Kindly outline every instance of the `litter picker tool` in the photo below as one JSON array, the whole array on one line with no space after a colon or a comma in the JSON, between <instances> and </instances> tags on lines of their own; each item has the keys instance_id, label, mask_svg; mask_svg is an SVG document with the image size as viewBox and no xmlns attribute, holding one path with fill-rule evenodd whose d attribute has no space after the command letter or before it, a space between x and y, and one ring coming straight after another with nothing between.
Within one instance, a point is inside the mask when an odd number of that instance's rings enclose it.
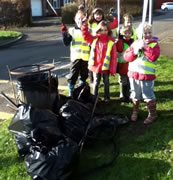
<instances>
[{"instance_id":1,"label":"litter picker tool","mask_svg":"<svg viewBox=\"0 0 173 180\"><path fill-rule=\"evenodd\" d=\"M137 38L142 39L143 32L144 24L146 21L147 12L148 6L148 1L150 0L143 0L143 11L142 18L141 29L139 30L141 30L139 34L139 37Z\"/></svg>"},{"instance_id":2,"label":"litter picker tool","mask_svg":"<svg viewBox=\"0 0 173 180\"><path fill-rule=\"evenodd\" d=\"M118 21L118 25L117 30L119 36L120 26L120 0L117 0L117 7Z\"/></svg>"},{"instance_id":3,"label":"litter picker tool","mask_svg":"<svg viewBox=\"0 0 173 180\"><path fill-rule=\"evenodd\" d=\"M153 0L149 0L149 25L152 26L153 20L152 16L153 12Z\"/></svg>"},{"instance_id":4,"label":"litter picker tool","mask_svg":"<svg viewBox=\"0 0 173 180\"><path fill-rule=\"evenodd\" d=\"M82 151L85 140L87 136L88 131L90 127L94 114L98 99L99 95L97 95L93 106L91 114L89 118L88 125L87 127L84 135L80 142L79 141L80 153Z\"/></svg>"}]
</instances>

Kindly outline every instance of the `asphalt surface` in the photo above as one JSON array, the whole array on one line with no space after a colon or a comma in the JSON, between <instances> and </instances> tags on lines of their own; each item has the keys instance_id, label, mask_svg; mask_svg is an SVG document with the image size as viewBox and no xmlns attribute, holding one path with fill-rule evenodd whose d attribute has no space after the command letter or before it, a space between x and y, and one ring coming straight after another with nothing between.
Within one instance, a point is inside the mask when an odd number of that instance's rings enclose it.
<instances>
[{"instance_id":1,"label":"asphalt surface","mask_svg":"<svg viewBox=\"0 0 173 180\"><path fill-rule=\"evenodd\" d=\"M159 42L161 50L161 54L170 58L173 58L172 48L173 46L173 28L169 29L168 29L165 36L164 31L161 36L161 40ZM2 97L1 95L0 110L1 114L0 115L0 121L7 119L13 116L15 112L15 110L7 106L9 103L5 100L2 101ZM46 26L49 30L50 26L55 25L60 28L60 20L58 23L57 19L53 18L46 18L44 19L36 19L34 22L34 27L41 28L44 26L44 29ZM3 48L7 48L10 46L16 45L22 39L18 38L20 39L9 40L1 42L0 43L0 50ZM60 92L62 90L66 90L67 88L67 79L65 78L60 78L59 81L60 88ZM9 84L5 85L6 82L5 81L2 89L1 87L1 91L6 92L10 91L9 90ZM13 100L14 100L14 97L9 97ZM27 29L30 31L32 31L32 27L31 29ZM13 94L13 90L11 87L11 91ZM6 105L4 104L5 102L6 104Z\"/></svg>"}]
</instances>

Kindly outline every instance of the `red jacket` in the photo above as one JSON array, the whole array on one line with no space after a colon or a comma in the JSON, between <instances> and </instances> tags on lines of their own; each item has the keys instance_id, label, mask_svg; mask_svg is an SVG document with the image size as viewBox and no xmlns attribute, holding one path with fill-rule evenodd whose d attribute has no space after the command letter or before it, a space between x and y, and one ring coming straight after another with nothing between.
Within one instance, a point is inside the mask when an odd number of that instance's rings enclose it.
<instances>
[{"instance_id":1,"label":"red jacket","mask_svg":"<svg viewBox=\"0 0 173 180\"><path fill-rule=\"evenodd\" d=\"M125 52L123 44L124 42L128 44L130 47L131 43L132 45L133 39L128 40L128 41L124 39L119 39L116 46L117 46L117 49L118 53L123 53L124 50ZM117 73L122 74L127 74L128 72L128 62L126 63L118 63L117 66Z\"/></svg>"},{"instance_id":2,"label":"red jacket","mask_svg":"<svg viewBox=\"0 0 173 180\"><path fill-rule=\"evenodd\" d=\"M160 48L158 43L154 48L148 47L148 46L143 49L144 53L144 56L151 62L155 62L158 58L160 54ZM137 80L154 80L156 78L155 75L153 75L139 74L138 72L134 72L130 71L129 70L128 75L131 78L133 78ZM134 54L134 51L133 46L131 46L125 51L124 56L124 60L128 61L126 62L131 62L135 60L136 60L137 56L137 55ZM148 43L156 42L157 42L157 41L153 39Z\"/></svg>"},{"instance_id":3,"label":"red jacket","mask_svg":"<svg viewBox=\"0 0 173 180\"><path fill-rule=\"evenodd\" d=\"M87 26L82 26L82 33L85 41L91 45L92 45L94 39L98 38L96 45L94 64L93 66L89 66L88 68L93 72L98 73L108 74L109 73L113 76L115 76L116 72L117 64L117 57L116 44L114 44L112 48L111 55L110 69L105 71L105 69L103 72L102 68L107 49L108 41L110 40L114 41L115 40L111 37L106 35L100 35L92 36L88 31L88 26L86 25Z\"/></svg>"}]
</instances>

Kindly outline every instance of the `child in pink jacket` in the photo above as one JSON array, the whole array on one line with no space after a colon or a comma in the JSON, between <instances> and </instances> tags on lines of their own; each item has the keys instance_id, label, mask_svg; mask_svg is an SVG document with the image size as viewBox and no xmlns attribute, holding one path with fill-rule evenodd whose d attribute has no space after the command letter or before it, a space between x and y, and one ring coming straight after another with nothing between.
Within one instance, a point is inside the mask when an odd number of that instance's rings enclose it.
<instances>
[{"instance_id":1,"label":"child in pink jacket","mask_svg":"<svg viewBox=\"0 0 173 180\"><path fill-rule=\"evenodd\" d=\"M156 100L154 92L154 81L156 77L155 74L156 65L156 61L158 58L160 54L160 48L158 43L157 40L152 37L152 28L149 24L145 24L143 29L143 39L141 40L137 40L125 51L124 56L124 60L128 62L129 62L128 73L130 84L131 93L131 97L133 104L133 112L131 116L131 121L136 121L138 117L139 105L140 101L143 100L147 103L147 105L149 113L147 118L145 119L144 124L148 124L153 122L157 117L156 106ZM140 27L136 30L140 29Z\"/></svg>"},{"instance_id":2,"label":"child in pink jacket","mask_svg":"<svg viewBox=\"0 0 173 180\"><path fill-rule=\"evenodd\" d=\"M110 97L109 86L109 74L110 74L115 77L116 72L117 60L117 56L116 45L113 38L111 36L112 32L110 28L108 23L105 21L101 21L98 26L96 33L96 36L93 36L89 33L88 28L88 23L84 23L82 27L82 33L85 41L91 45L91 48L88 69L93 72L94 77L93 92L95 96L96 94L97 96L101 79L102 75L103 76L104 88L104 97L105 101L109 101Z\"/></svg>"}]
</instances>

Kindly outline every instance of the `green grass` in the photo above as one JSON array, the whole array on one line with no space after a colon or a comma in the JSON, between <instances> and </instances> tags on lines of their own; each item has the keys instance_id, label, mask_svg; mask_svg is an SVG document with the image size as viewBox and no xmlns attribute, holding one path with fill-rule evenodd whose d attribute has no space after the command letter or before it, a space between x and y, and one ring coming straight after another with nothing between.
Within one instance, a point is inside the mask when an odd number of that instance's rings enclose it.
<instances>
[{"instance_id":1,"label":"green grass","mask_svg":"<svg viewBox=\"0 0 173 180\"><path fill-rule=\"evenodd\" d=\"M0 40L13 39L21 36L22 34L20 32L10 31L0 31Z\"/></svg>"},{"instance_id":2,"label":"green grass","mask_svg":"<svg viewBox=\"0 0 173 180\"><path fill-rule=\"evenodd\" d=\"M97 140L89 145L84 147L80 157L79 169L76 175L76 180L80 179L78 174L82 174L82 180L173 180L173 130L172 132L173 124L173 77L172 68L173 60L166 57L161 56L158 61L157 66L157 78L155 82L155 92L158 102L157 107L159 118L152 125L144 126L143 122L148 113L144 103L141 103L139 119L136 123L129 123L121 127L116 131L115 140L118 152L118 155L112 165L102 169L95 169L95 168L108 162L116 156L113 152L113 144L106 140L104 141ZM24 164L17 154L13 136L8 132L7 128L10 121L5 121L0 124L0 180L8 179L9 180L29 180L30 178L26 172ZM111 78L111 93L112 101L106 104L102 104L101 108L110 113L123 113L130 117L132 110L132 104L121 105L118 100L119 92L119 86L117 82L117 77L115 78ZM103 87L99 90L102 97L103 95Z\"/></svg>"}]
</instances>

